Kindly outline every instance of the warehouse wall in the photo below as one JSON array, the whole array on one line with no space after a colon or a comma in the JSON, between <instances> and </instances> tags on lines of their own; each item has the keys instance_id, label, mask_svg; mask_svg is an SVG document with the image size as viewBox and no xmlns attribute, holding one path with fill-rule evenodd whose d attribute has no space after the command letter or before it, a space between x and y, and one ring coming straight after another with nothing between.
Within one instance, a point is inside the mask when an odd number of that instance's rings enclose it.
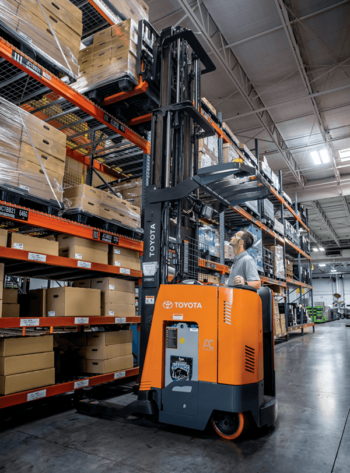
<instances>
[{"instance_id":1,"label":"warehouse wall","mask_svg":"<svg viewBox=\"0 0 350 473\"><path fill-rule=\"evenodd\" d=\"M313 297L314 303L319 301L324 303L326 305L333 305L333 295L336 291L336 285L329 276L326 278L318 278L320 279L313 278ZM339 287L339 282L338 285Z\"/></svg>"}]
</instances>

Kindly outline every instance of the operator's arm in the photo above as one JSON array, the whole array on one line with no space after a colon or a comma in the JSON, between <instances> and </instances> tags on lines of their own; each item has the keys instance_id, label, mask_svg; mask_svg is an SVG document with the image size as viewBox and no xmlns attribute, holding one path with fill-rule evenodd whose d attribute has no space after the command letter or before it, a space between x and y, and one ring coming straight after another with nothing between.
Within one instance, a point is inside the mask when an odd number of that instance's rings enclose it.
<instances>
[{"instance_id":1,"label":"operator's arm","mask_svg":"<svg viewBox=\"0 0 350 473\"><path fill-rule=\"evenodd\" d=\"M253 260L246 260L244 264L244 274L243 276L245 280L246 284L247 284L253 287L257 290L261 288L261 281L255 264Z\"/></svg>"}]
</instances>

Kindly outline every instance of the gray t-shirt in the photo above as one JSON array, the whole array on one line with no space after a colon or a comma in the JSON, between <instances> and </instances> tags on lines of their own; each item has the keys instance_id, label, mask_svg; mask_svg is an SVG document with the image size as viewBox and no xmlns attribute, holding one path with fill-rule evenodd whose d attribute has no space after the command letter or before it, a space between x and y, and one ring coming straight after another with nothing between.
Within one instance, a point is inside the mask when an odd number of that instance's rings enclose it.
<instances>
[{"instance_id":1,"label":"gray t-shirt","mask_svg":"<svg viewBox=\"0 0 350 473\"><path fill-rule=\"evenodd\" d=\"M260 278L254 261L252 257L245 251L244 251L234 258L232 266L230 272L229 280L227 285L231 288L234 284L234 278L237 276L242 276L245 281L256 281L260 280Z\"/></svg>"}]
</instances>

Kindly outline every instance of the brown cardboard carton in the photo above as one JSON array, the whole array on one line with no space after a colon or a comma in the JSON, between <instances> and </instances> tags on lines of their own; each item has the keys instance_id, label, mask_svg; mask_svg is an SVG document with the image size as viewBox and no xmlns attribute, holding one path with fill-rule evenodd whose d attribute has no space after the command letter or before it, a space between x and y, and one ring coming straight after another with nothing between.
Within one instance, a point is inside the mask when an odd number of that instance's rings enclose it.
<instances>
[{"instance_id":1,"label":"brown cardboard carton","mask_svg":"<svg viewBox=\"0 0 350 473\"><path fill-rule=\"evenodd\" d=\"M136 260L135 258L129 258L129 257L116 254L112 253L113 254L109 254L108 264L109 263L111 265L134 270L141 270L141 266L140 259Z\"/></svg>"},{"instance_id":2,"label":"brown cardboard carton","mask_svg":"<svg viewBox=\"0 0 350 473\"><path fill-rule=\"evenodd\" d=\"M117 303L109 303L107 304L102 304L101 315L104 316L127 317L131 317L135 316L135 303L134 305L130 305Z\"/></svg>"},{"instance_id":3,"label":"brown cardboard carton","mask_svg":"<svg viewBox=\"0 0 350 473\"><path fill-rule=\"evenodd\" d=\"M20 317L26 317L30 318L41 317L46 317L47 315L46 305L47 289L37 289L35 290L31 290L24 294L19 294L20 313Z\"/></svg>"},{"instance_id":4,"label":"brown cardboard carton","mask_svg":"<svg viewBox=\"0 0 350 473\"><path fill-rule=\"evenodd\" d=\"M118 343L115 345L102 345L88 346L84 348L86 348L85 355L86 360L107 360L110 358L117 358L120 356L125 356L132 355L132 343Z\"/></svg>"},{"instance_id":5,"label":"brown cardboard carton","mask_svg":"<svg viewBox=\"0 0 350 473\"><path fill-rule=\"evenodd\" d=\"M69 316L73 317L78 316L99 316L101 311L100 306L101 295L99 290L73 287L61 287L59 288L52 288L47 290L47 312L48 316L54 316L58 317Z\"/></svg>"},{"instance_id":6,"label":"brown cardboard carton","mask_svg":"<svg viewBox=\"0 0 350 473\"><path fill-rule=\"evenodd\" d=\"M54 351L47 352L34 354L16 356L4 357L0 357L0 375L6 376L21 373L51 368L54 368Z\"/></svg>"},{"instance_id":7,"label":"brown cardboard carton","mask_svg":"<svg viewBox=\"0 0 350 473\"><path fill-rule=\"evenodd\" d=\"M111 0L111 2L119 12L127 18L131 18L134 22L138 22L140 20L144 19L148 20L149 10L144 1L141 3L137 0ZM127 20L120 24L126 23Z\"/></svg>"},{"instance_id":8,"label":"brown cardboard carton","mask_svg":"<svg viewBox=\"0 0 350 473\"><path fill-rule=\"evenodd\" d=\"M4 246L5 247L7 246L8 236L8 231L4 229L0 229L0 246Z\"/></svg>"},{"instance_id":9,"label":"brown cardboard carton","mask_svg":"<svg viewBox=\"0 0 350 473\"><path fill-rule=\"evenodd\" d=\"M64 256L68 258L78 259L86 261L90 261L93 263L97 263L108 264L108 245L95 241L63 234L56 236L59 244L59 252L60 256Z\"/></svg>"},{"instance_id":10,"label":"brown cardboard carton","mask_svg":"<svg viewBox=\"0 0 350 473\"><path fill-rule=\"evenodd\" d=\"M19 317L19 314L20 308L19 304L2 304L2 317Z\"/></svg>"},{"instance_id":11,"label":"brown cardboard carton","mask_svg":"<svg viewBox=\"0 0 350 473\"><path fill-rule=\"evenodd\" d=\"M17 304L18 300L18 290L16 289L9 289L5 288L4 290L3 288L3 293L2 302L8 304Z\"/></svg>"},{"instance_id":12,"label":"brown cardboard carton","mask_svg":"<svg viewBox=\"0 0 350 473\"><path fill-rule=\"evenodd\" d=\"M118 344L132 343L133 336L133 332L130 330L119 330L121 331L107 332L94 332L86 334L87 336L87 346L106 346Z\"/></svg>"},{"instance_id":13,"label":"brown cardboard carton","mask_svg":"<svg viewBox=\"0 0 350 473\"><path fill-rule=\"evenodd\" d=\"M113 304L132 305L135 306L135 294L131 293L127 293L114 291L103 291L101 295L102 295L102 305L108 304L112 303Z\"/></svg>"},{"instance_id":14,"label":"brown cardboard carton","mask_svg":"<svg viewBox=\"0 0 350 473\"><path fill-rule=\"evenodd\" d=\"M65 167L65 161L59 159L51 154L38 151L39 156L42 163L48 174L54 173L54 175L64 175ZM24 162L28 161L40 166L40 163L34 150L31 146L27 144L22 142L21 150L19 154L18 167L19 170L24 169Z\"/></svg>"},{"instance_id":15,"label":"brown cardboard carton","mask_svg":"<svg viewBox=\"0 0 350 473\"><path fill-rule=\"evenodd\" d=\"M4 263L0 263L0 282L3 282L4 280L4 267L5 269Z\"/></svg>"},{"instance_id":16,"label":"brown cardboard carton","mask_svg":"<svg viewBox=\"0 0 350 473\"><path fill-rule=\"evenodd\" d=\"M71 209L77 209L88 212L94 215L99 216L100 214L100 204L93 200L88 198L89 197L79 197L75 198L71 198L68 200L67 207Z\"/></svg>"},{"instance_id":17,"label":"brown cardboard carton","mask_svg":"<svg viewBox=\"0 0 350 473\"><path fill-rule=\"evenodd\" d=\"M121 247L113 246L111 245L109 249L110 253L115 254L120 256L120 258L124 258L123 257L132 259L136 261L140 261L140 255L138 251Z\"/></svg>"},{"instance_id":18,"label":"brown cardboard carton","mask_svg":"<svg viewBox=\"0 0 350 473\"><path fill-rule=\"evenodd\" d=\"M28 130L30 134L31 139L30 141L27 133L22 133L22 142L28 145L32 146L31 140L36 149L42 152L50 154L60 160L65 161L66 159L66 147L49 138L45 134L41 134L32 130Z\"/></svg>"},{"instance_id":19,"label":"brown cardboard carton","mask_svg":"<svg viewBox=\"0 0 350 473\"><path fill-rule=\"evenodd\" d=\"M58 252L59 246L58 242L48 240L40 238L33 237L17 233L10 233L10 247L23 250L30 252L49 255L58 256Z\"/></svg>"},{"instance_id":20,"label":"brown cardboard carton","mask_svg":"<svg viewBox=\"0 0 350 473\"><path fill-rule=\"evenodd\" d=\"M0 339L0 356L2 357L22 355L36 353L48 352L53 350L53 335L45 335L38 337L30 337L8 338L4 338Z\"/></svg>"},{"instance_id":21,"label":"brown cardboard carton","mask_svg":"<svg viewBox=\"0 0 350 473\"><path fill-rule=\"evenodd\" d=\"M84 372L89 373L98 374L102 374L111 372L124 370L133 368L133 357L133 355L126 356L104 360L86 360L85 364L83 364Z\"/></svg>"},{"instance_id":22,"label":"brown cardboard carton","mask_svg":"<svg viewBox=\"0 0 350 473\"><path fill-rule=\"evenodd\" d=\"M31 135L32 131L41 135L47 140L50 140L56 143L62 147L65 147L67 138L65 134L61 131L52 126L33 115L29 113L22 112L22 119ZM26 132L23 128L22 138L26 137ZM47 144L43 143L46 149Z\"/></svg>"},{"instance_id":23,"label":"brown cardboard carton","mask_svg":"<svg viewBox=\"0 0 350 473\"><path fill-rule=\"evenodd\" d=\"M83 280L78 280L73 282L73 287L87 288L91 288L91 279L85 279ZM97 287L96 289L98 289Z\"/></svg>"},{"instance_id":24,"label":"brown cardboard carton","mask_svg":"<svg viewBox=\"0 0 350 473\"><path fill-rule=\"evenodd\" d=\"M3 289L4 291L3 285L3 281L1 281L0 284L0 305L1 305L3 297Z\"/></svg>"},{"instance_id":25,"label":"brown cardboard carton","mask_svg":"<svg viewBox=\"0 0 350 473\"><path fill-rule=\"evenodd\" d=\"M97 202L100 203L101 199L101 190L96 188L94 188L85 184L82 184L77 186L65 188L64 191L64 197L68 199L80 197L86 197L89 199Z\"/></svg>"},{"instance_id":26,"label":"brown cardboard carton","mask_svg":"<svg viewBox=\"0 0 350 473\"><path fill-rule=\"evenodd\" d=\"M98 289L102 291L114 291L135 294L135 281L128 281L128 280L109 277L104 278L95 278L91 280L91 288Z\"/></svg>"},{"instance_id":27,"label":"brown cardboard carton","mask_svg":"<svg viewBox=\"0 0 350 473\"><path fill-rule=\"evenodd\" d=\"M33 177L28 177L22 173L20 175L17 186L29 194L39 197L46 200L51 200L56 201L56 198L61 202L63 198L63 193L56 189L62 186L55 184L56 181L51 180L53 191L51 189L49 185L46 185L47 180L40 182L31 178Z\"/></svg>"},{"instance_id":28,"label":"brown cardboard carton","mask_svg":"<svg viewBox=\"0 0 350 473\"><path fill-rule=\"evenodd\" d=\"M51 385L55 383L55 368L50 368L41 370L7 376L0 376L0 394L5 395L14 393L38 388Z\"/></svg>"},{"instance_id":29,"label":"brown cardboard carton","mask_svg":"<svg viewBox=\"0 0 350 473\"><path fill-rule=\"evenodd\" d=\"M217 113L215 108L214 107L206 98L202 97L202 100L208 107L213 113L215 116L216 114Z\"/></svg>"}]
</instances>

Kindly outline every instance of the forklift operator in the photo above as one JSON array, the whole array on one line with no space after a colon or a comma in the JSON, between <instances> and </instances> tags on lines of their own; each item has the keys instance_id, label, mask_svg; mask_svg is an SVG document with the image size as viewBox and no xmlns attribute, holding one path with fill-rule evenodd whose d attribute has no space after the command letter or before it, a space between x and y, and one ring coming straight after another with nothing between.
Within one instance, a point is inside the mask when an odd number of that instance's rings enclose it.
<instances>
[{"instance_id":1,"label":"forklift operator","mask_svg":"<svg viewBox=\"0 0 350 473\"><path fill-rule=\"evenodd\" d=\"M257 289L261 289L261 283L257 269L253 259L246 251L253 245L254 241L253 235L247 231L239 231L231 238L230 245L233 247L234 257L228 282L228 287L232 287L234 285L243 285L247 284Z\"/></svg>"}]
</instances>

